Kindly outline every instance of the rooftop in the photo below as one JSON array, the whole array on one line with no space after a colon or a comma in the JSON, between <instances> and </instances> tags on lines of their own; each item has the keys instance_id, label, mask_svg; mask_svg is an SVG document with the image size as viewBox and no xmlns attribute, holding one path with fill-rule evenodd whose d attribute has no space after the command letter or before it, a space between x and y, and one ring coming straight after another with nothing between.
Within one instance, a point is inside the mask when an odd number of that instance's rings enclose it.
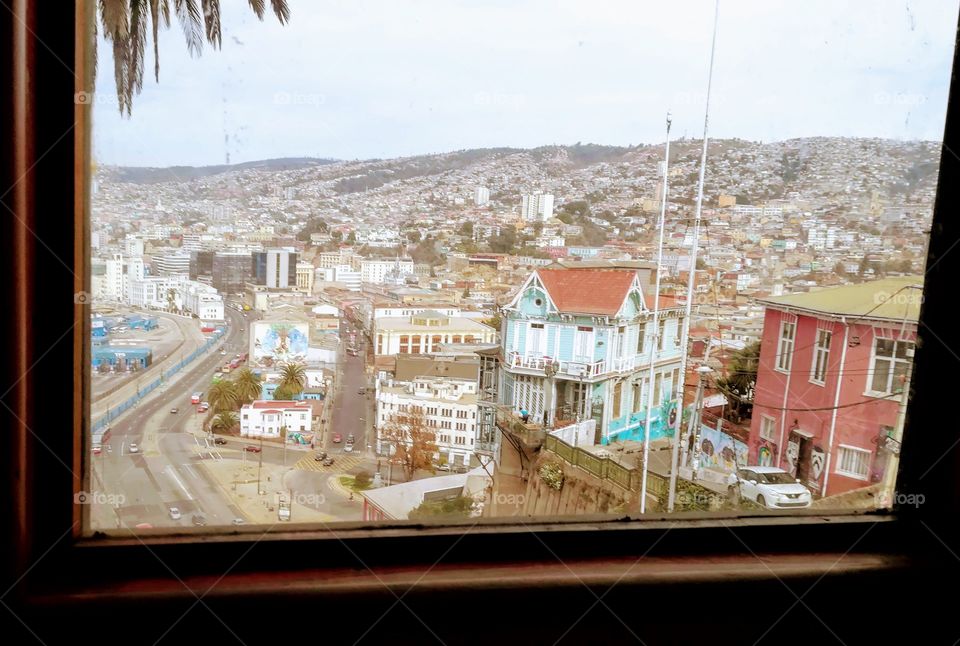
<instances>
[{"instance_id":1,"label":"rooftop","mask_svg":"<svg viewBox=\"0 0 960 646\"><path fill-rule=\"evenodd\" d=\"M760 303L776 309L787 309L826 314L884 320L918 322L922 296L923 278L919 276L906 276L889 278L864 283L758 300Z\"/></svg>"},{"instance_id":2,"label":"rooftop","mask_svg":"<svg viewBox=\"0 0 960 646\"><path fill-rule=\"evenodd\" d=\"M608 269L574 269L538 269L537 274L557 308L563 312L615 316L626 298L636 275L635 271L628 271Z\"/></svg>"}]
</instances>

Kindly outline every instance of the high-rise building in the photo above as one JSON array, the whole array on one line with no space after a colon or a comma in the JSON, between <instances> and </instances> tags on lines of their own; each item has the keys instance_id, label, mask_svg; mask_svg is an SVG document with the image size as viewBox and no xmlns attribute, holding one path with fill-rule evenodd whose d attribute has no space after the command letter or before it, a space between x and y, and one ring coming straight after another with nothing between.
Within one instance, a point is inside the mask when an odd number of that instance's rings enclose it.
<instances>
[{"instance_id":1,"label":"high-rise building","mask_svg":"<svg viewBox=\"0 0 960 646\"><path fill-rule=\"evenodd\" d=\"M476 187L474 197L474 202L476 206L482 206L486 205L489 201L490 197L490 192L488 188L480 186L482 187Z\"/></svg>"},{"instance_id":2,"label":"high-rise building","mask_svg":"<svg viewBox=\"0 0 960 646\"><path fill-rule=\"evenodd\" d=\"M151 273L156 276L185 275L189 275L190 271L191 255L183 252L175 252L153 256L151 263Z\"/></svg>"},{"instance_id":3,"label":"high-rise building","mask_svg":"<svg viewBox=\"0 0 960 646\"><path fill-rule=\"evenodd\" d=\"M192 251L190 261L189 276L191 280L198 280L204 282L208 282L212 280L213 266L213 261L216 251L209 251L199 250L197 251Z\"/></svg>"},{"instance_id":4,"label":"high-rise building","mask_svg":"<svg viewBox=\"0 0 960 646\"><path fill-rule=\"evenodd\" d=\"M552 194L544 194L539 191L531 195L524 195L522 199L521 218L527 222L544 222L552 217L554 199Z\"/></svg>"},{"instance_id":5,"label":"high-rise building","mask_svg":"<svg viewBox=\"0 0 960 646\"><path fill-rule=\"evenodd\" d=\"M239 293L243 291L247 282L251 280L251 254L244 252L219 252L214 255L212 262L212 285L222 294Z\"/></svg>"},{"instance_id":6,"label":"high-rise building","mask_svg":"<svg viewBox=\"0 0 960 646\"><path fill-rule=\"evenodd\" d=\"M251 276L251 283L272 288L288 288L297 285L297 253L289 249L270 249L266 251L252 253Z\"/></svg>"},{"instance_id":7,"label":"high-rise building","mask_svg":"<svg viewBox=\"0 0 960 646\"><path fill-rule=\"evenodd\" d=\"M305 261L296 263L296 284L297 288L306 292L309 294L313 292L313 288L315 279L315 270L313 264Z\"/></svg>"}]
</instances>

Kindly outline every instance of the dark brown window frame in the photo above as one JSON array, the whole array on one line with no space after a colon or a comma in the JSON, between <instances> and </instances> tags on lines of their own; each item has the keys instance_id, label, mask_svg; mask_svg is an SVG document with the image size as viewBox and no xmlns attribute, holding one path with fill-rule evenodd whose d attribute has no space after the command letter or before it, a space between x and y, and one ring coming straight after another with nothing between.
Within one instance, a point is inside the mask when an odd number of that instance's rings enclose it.
<instances>
[{"instance_id":1,"label":"dark brown window frame","mask_svg":"<svg viewBox=\"0 0 960 646\"><path fill-rule=\"evenodd\" d=\"M716 558L728 559L724 577L767 581L790 568L809 576L899 570L942 557L942 543L956 545L952 522L960 506L958 435L941 412L952 399L956 359L943 349L935 336L955 327L950 299L960 267L960 218L955 217L960 196L960 132L960 83L952 83L930 245L911 400L897 491L925 498L923 506L898 506L892 514L813 514L726 519L707 515L634 521L604 517L562 522L540 517L525 524L484 521L473 527L420 527L410 522L374 529L355 524L324 531L272 532L266 536L252 528L226 535L211 533L119 539L82 538L78 511L69 494L80 489L87 453L79 449L89 385L83 357L90 331L86 308L75 302L89 265L85 172L89 134L88 107L74 100L86 69L77 33L89 33L83 14L71 25L68 5L45 11L37 0L16 0L0 10L0 45L5 51L0 87L13 88L0 99L0 177L5 208L2 263L12 283L4 293L3 322L9 360L4 363L6 488L12 512L0 519L11 545L6 569L16 583L7 599L40 609L105 599L190 598L190 592L169 576L172 571L187 582L218 578L214 594L248 598L291 588L321 598L345 592L362 593L413 584L435 590L460 587L537 589L554 585L576 585L583 575L598 583L618 583L625 574L631 582L658 584L714 580ZM954 76L960 69L955 51Z\"/></svg>"}]
</instances>

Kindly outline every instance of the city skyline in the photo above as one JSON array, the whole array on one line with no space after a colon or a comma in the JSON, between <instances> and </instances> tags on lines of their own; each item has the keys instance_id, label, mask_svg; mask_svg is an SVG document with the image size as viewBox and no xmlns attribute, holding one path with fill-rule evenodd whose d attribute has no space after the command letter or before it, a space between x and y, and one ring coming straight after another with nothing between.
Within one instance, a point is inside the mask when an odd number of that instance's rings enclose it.
<instances>
[{"instance_id":1,"label":"city skyline","mask_svg":"<svg viewBox=\"0 0 960 646\"><path fill-rule=\"evenodd\" d=\"M697 138L701 135L713 2L689 2L645 12L618 2L587 10L572 3L486 3L483 7L444 4L420 5L417 16L384 2L373 1L346 8L292 3L290 25L258 21L244 6L224 9L224 48L191 60L177 25L160 34L160 83L155 83L149 70L131 118L120 118L114 98L111 50L101 42L94 129L94 154L100 164L141 166L206 165L298 156L343 159L391 158L475 148L568 145L579 142L621 146L662 142L664 114L673 113L673 137ZM854 3L805 5L802 12L782 2L755 7L721 5L711 116L711 137L767 141L817 135L940 140L948 85L956 1L914 7L886 4L874 8L866 25Z\"/></svg>"}]
</instances>

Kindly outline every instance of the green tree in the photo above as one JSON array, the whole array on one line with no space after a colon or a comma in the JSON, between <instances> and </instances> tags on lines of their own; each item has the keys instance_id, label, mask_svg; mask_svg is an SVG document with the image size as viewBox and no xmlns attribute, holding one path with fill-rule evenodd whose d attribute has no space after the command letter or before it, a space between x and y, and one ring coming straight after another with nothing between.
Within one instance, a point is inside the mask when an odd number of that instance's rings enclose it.
<instances>
[{"instance_id":1,"label":"green tree","mask_svg":"<svg viewBox=\"0 0 960 646\"><path fill-rule=\"evenodd\" d=\"M410 481L417 470L432 468L433 455L437 452L436 435L434 429L428 426L421 407L407 413L399 413L380 427L382 441L392 448L391 460L402 468L406 481Z\"/></svg>"},{"instance_id":2,"label":"green tree","mask_svg":"<svg viewBox=\"0 0 960 646\"><path fill-rule=\"evenodd\" d=\"M456 519L469 518L476 507L474 499L468 496L458 496L450 499L423 502L417 507L409 512L408 518L412 520L438 520L447 519L452 520Z\"/></svg>"},{"instance_id":3,"label":"green tree","mask_svg":"<svg viewBox=\"0 0 960 646\"><path fill-rule=\"evenodd\" d=\"M210 425L213 431L217 431L223 433L228 433L234 429L240 421L237 414L231 411L224 411L217 414L213 419Z\"/></svg>"},{"instance_id":4,"label":"green tree","mask_svg":"<svg viewBox=\"0 0 960 646\"><path fill-rule=\"evenodd\" d=\"M458 229L458 234L462 236L473 237L474 230L474 226L472 221L468 220L462 223Z\"/></svg>"},{"instance_id":5,"label":"green tree","mask_svg":"<svg viewBox=\"0 0 960 646\"><path fill-rule=\"evenodd\" d=\"M282 390L291 396L295 396L301 393L306 385L306 373L304 364L294 363L287 363L281 368L280 383L276 391Z\"/></svg>"},{"instance_id":6,"label":"green tree","mask_svg":"<svg viewBox=\"0 0 960 646\"><path fill-rule=\"evenodd\" d=\"M251 402L259 397L262 391L262 385L260 379L248 368L244 366L237 374L234 381L236 391L240 399L243 403L247 403Z\"/></svg>"},{"instance_id":7,"label":"green tree","mask_svg":"<svg viewBox=\"0 0 960 646\"><path fill-rule=\"evenodd\" d=\"M516 245L517 241L516 231L514 227L510 226L504 226L497 235L493 236L489 241L489 247L492 252L497 253L511 253Z\"/></svg>"},{"instance_id":8,"label":"green tree","mask_svg":"<svg viewBox=\"0 0 960 646\"><path fill-rule=\"evenodd\" d=\"M233 382L226 380L220 380L212 385L207 394L207 400L210 404L212 413L216 414L225 411L230 411L237 410L241 404L241 399L235 387Z\"/></svg>"},{"instance_id":9,"label":"green tree","mask_svg":"<svg viewBox=\"0 0 960 646\"><path fill-rule=\"evenodd\" d=\"M152 33L155 81L159 82L159 55L158 34L160 27L169 28L171 21L171 13L175 13L183 29L188 50L192 57L201 54L204 39L215 49L219 49L222 41L220 0L107 0L98 0L98 10L103 38L111 44L114 60L114 73L120 113L130 115L133 97L139 94L142 88L148 31ZM281 25L289 21L290 11L286 0L270 0L270 5ZM266 0L248 0L252 9L261 21L265 12Z\"/></svg>"}]
</instances>

